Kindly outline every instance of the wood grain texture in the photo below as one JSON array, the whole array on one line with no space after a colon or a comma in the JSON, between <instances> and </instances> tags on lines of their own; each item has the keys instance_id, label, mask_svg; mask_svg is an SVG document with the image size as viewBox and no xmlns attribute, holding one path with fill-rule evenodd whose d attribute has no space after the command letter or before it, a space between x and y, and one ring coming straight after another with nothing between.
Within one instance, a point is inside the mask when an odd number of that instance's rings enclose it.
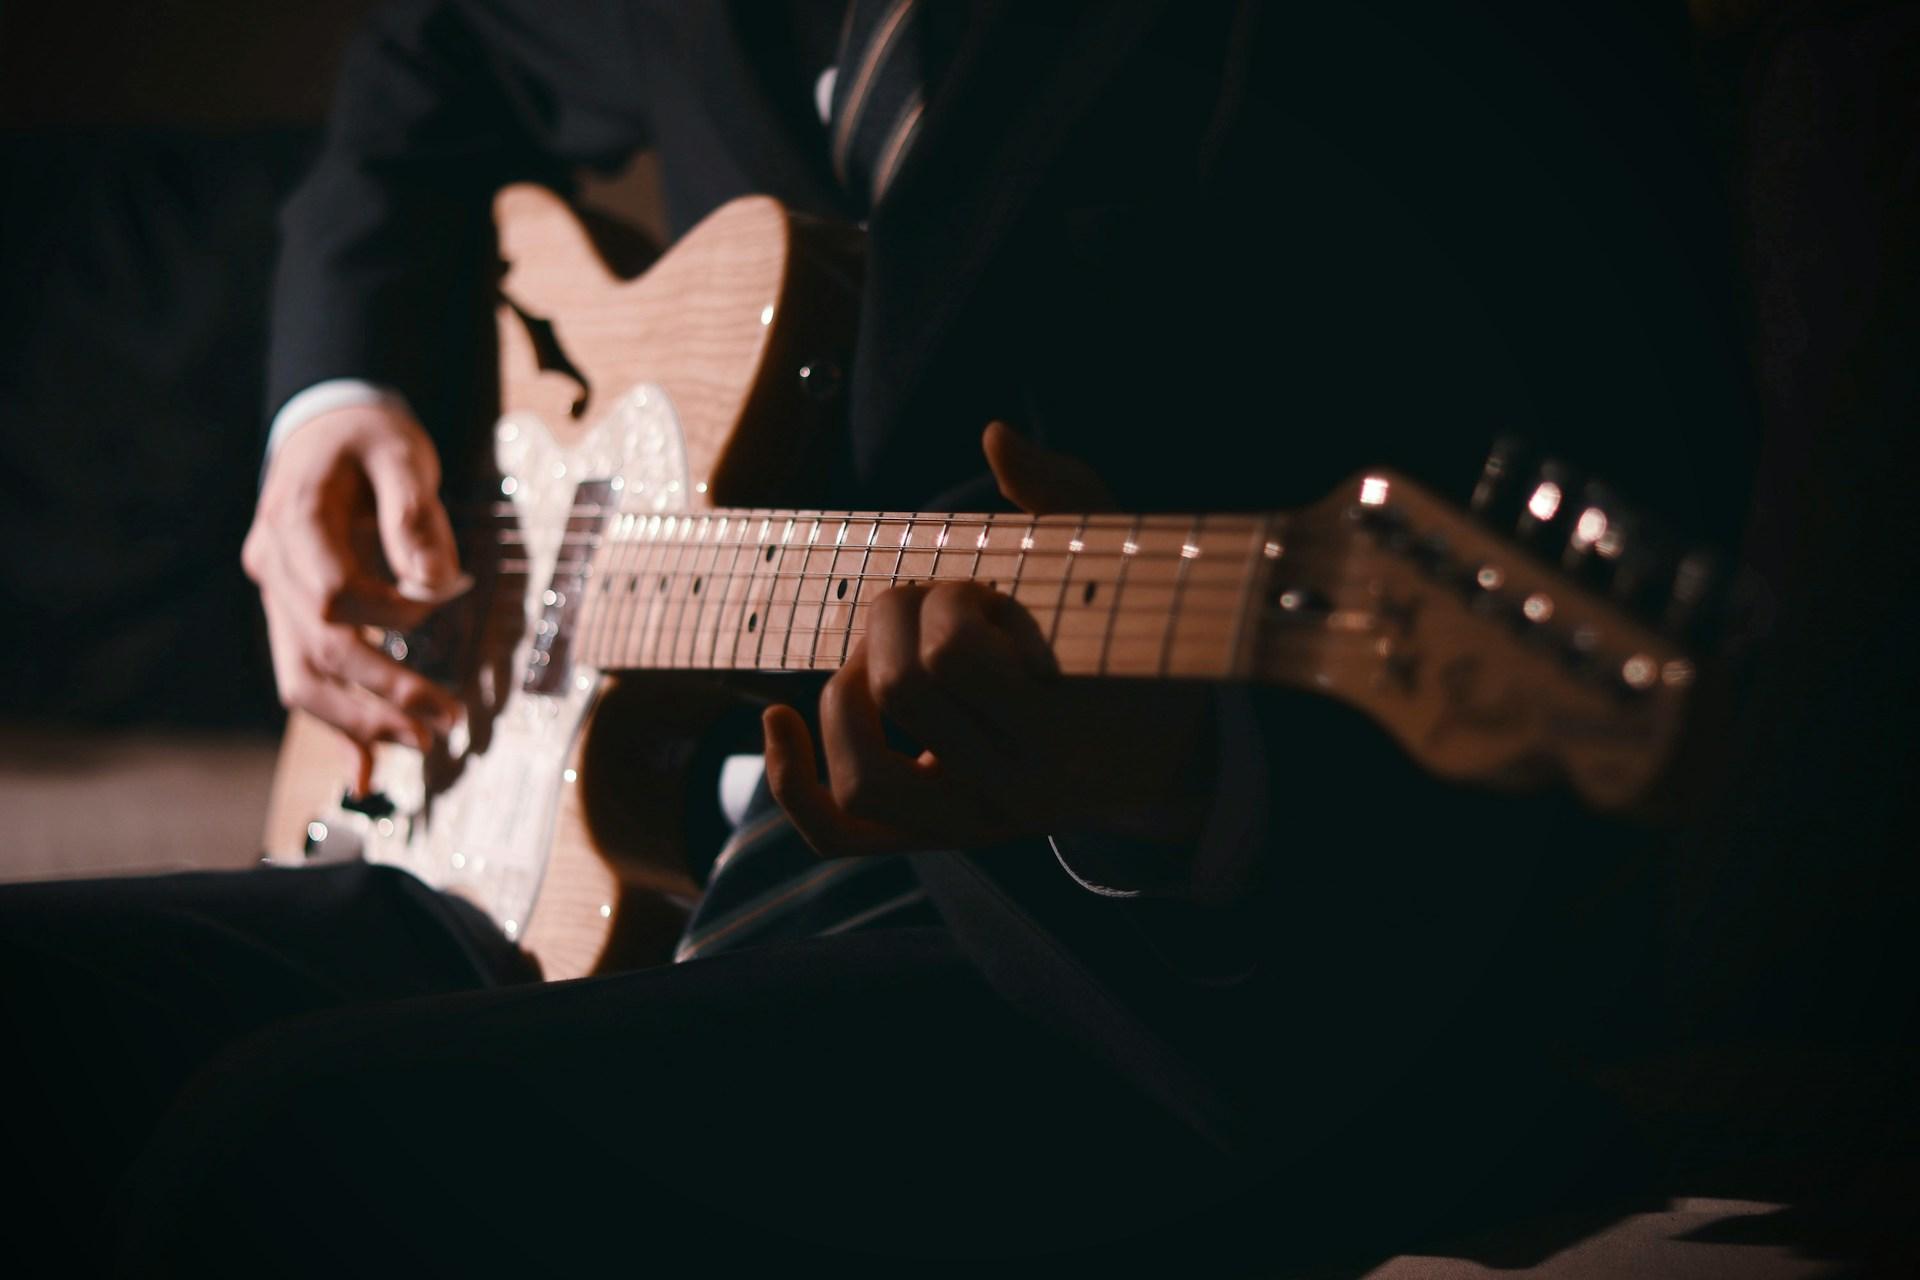
<instances>
[{"instance_id":1,"label":"wood grain texture","mask_svg":"<svg viewBox=\"0 0 1920 1280\"><path fill-rule=\"evenodd\" d=\"M387 823L339 809L354 757L343 738L310 716L294 715L285 741L264 837L276 861L301 862L310 822L323 823L336 850L357 842L371 859L398 863L439 887L471 895L557 979L664 959L695 887L684 870L691 772L705 731L738 701L709 687L627 689L582 667L545 697L518 688L542 594L571 553L558 531L595 527L565 516L577 482L618 473L630 463L609 424L637 387L651 387L670 409L686 471L661 498L683 509L704 509L718 493L783 497L817 471L809 460L838 417L833 398L810 394L797 362L845 362L851 347L852 297L858 239L839 229L797 224L771 199L737 200L706 220L643 276L624 280L609 270L594 240L561 200L539 187L511 187L495 201L501 251L509 266L497 315L502 420L480 502L467 505L480 522L470 629L480 640L457 680L469 709L470 739L426 760L400 746L377 749L373 785L401 810Z\"/></svg>"}]
</instances>

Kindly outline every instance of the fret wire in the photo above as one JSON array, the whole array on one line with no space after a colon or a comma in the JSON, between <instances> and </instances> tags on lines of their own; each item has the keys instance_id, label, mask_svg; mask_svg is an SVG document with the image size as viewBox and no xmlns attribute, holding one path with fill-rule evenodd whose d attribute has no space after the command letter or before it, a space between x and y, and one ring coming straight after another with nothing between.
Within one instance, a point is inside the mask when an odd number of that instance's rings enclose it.
<instances>
[{"instance_id":1,"label":"fret wire","mask_svg":"<svg viewBox=\"0 0 1920 1280\"><path fill-rule=\"evenodd\" d=\"M892 585L895 576L886 571L875 571L848 573L804 573L793 571L782 575L782 581L835 581L842 577L866 583L885 581ZM527 577L536 566L528 561L500 561L488 566L493 577ZM999 593L1017 598L1018 586L1038 587L1054 585L1051 579L1032 583L1018 583L1011 589L1004 589ZM566 562L553 571L558 576L582 568L582 562ZM648 552L660 550L685 549L685 544L655 544L642 549ZM691 570L667 568L665 575L670 579L686 576ZM1216 589L1230 586L1237 590L1242 589L1244 583L1237 579L1232 583L1208 584ZM1298 564L1290 549L1286 560L1293 564Z\"/></svg>"},{"instance_id":2,"label":"fret wire","mask_svg":"<svg viewBox=\"0 0 1920 1280\"><path fill-rule=\"evenodd\" d=\"M687 624L687 615L697 597L692 585L700 580L700 558L704 544L708 518L703 515L700 534L689 541L689 565L685 571L670 580L673 585L686 588L677 592L670 588L663 612L672 618L671 622L663 621L663 630L666 634L666 663L671 668L678 667L678 648ZM677 612L673 607L677 603Z\"/></svg>"},{"instance_id":3,"label":"fret wire","mask_svg":"<svg viewBox=\"0 0 1920 1280\"><path fill-rule=\"evenodd\" d=\"M1078 544L1083 544L1085 529L1085 520L1083 519L1069 543L1068 559L1063 569L1058 596L1048 636L1049 647L1054 649L1057 639L1060 625L1064 612L1068 585L1071 579L1072 568L1078 552L1073 549Z\"/></svg>"},{"instance_id":4,"label":"fret wire","mask_svg":"<svg viewBox=\"0 0 1920 1280\"><path fill-rule=\"evenodd\" d=\"M678 667L677 654L680 640L684 634L688 638L689 664L692 650L697 641L697 630L705 603L704 588L711 569L711 562L706 571L702 571L700 562L701 548L707 544L710 521L716 517L702 516L694 554L693 572L688 581L688 590L681 596L681 608L669 654L670 661ZM687 617L689 611L693 616L690 628ZM713 558L717 561L717 547Z\"/></svg>"},{"instance_id":5,"label":"fret wire","mask_svg":"<svg viewBox=\"0 0 1920 1280\"><path fill-rule=\"evenodd\" d=\"M673 563L671 569L660 575L660 583L657 589L649 578L649 604L644 625L636 642L636 652L643 660L641 665L659 666L659 645L666 628L666 613L672 603L667 595L668 584L679 575L689 544L669 539L667 543L673 551ZM667 521L677 523L675 516L666 516L662 527L667 527Z\"/></svg>"},{"instance_id":6,"label":"fret wire","mask_svg":"<svg viewBox=\"0 0 1920 1280\"><path fill-rule=\"evenodd\" d=\"M935 544L932 560L929 567L928 582L930 586L938 583L938 567L941 556L945 550L952 526L952 514L950 513L943 523Z\"/></svg>"},{"instance_id":7,"label":"fret wire","mask_svg":"<svg viewBox=\"0 0 1920 1280\"><path fill-rule=\"evenodd\" d=\"M688 667L693 666L693 656L698 644L698 630L712 596L713 571L717 564L720 552L718 523L712 526L715 535L712 539L712 552L704 572L696 572L689 598L698 597L697 602L683 608L683 618L686 607L691 607L693 614L692 624L687 633L688 643ZM707 540L708 523L703 517L702 530L702 540ZM716 520L724 521L728 518L720 515ZM695 570L699 569L697 552Z\"/></svg>"},{"instance_id":8,"label":"fret wire","mask_svg":"<svg viewBox=\"0 0 1920 1280\"><path fill-rule=\"evenodd\" d=\"M1163 637L1160 664L1160 674L1166 676L1170 662L1174 635L1181 612L1180 604L1186 577L1191 559L1183 554L1177 566L1172 598L1169 609L1166 631ZM1189 526L1184 544L1197 547L1201 546L1200 539L1206 516L1202 513L1194 516Z\"/></svg>"},{"instance_id":9,"label":"fret wire","mask_svg":"<svg viewBox=\"0 0 1920 1280\"><path fill-rule=\"evenodd\" d=\"M1174 553L1150 553L1144 551L1128 558L1116 553L1102 553L1090 550L1080 553L1044 551L1037 549L1025 555L1073 560L1100 561L1123 558L1143 562L1191 559ZM514 558L490 561L486 567L495 571L527 572L537 564L530 560ZM555 574L575 571L592 565L592 558L558 560L552 567ZM1316 563L1310 551L1296 552L1294 543L1288 545L1286 560L1291 565ZM789 578L809 578L851 576L844 574L825 574L802 571L793 571L782 576ZM645 545L664 549L685 548L694 544L662 541ZM886 572L861 574L865 581L895 576ZM691 572L687 569L668 569L669 576ZM961 581L957 578L948 581Z\"/></svg>"},{"instance_id":10,"label":"fret wire","mask_svg":"<svg viewBox=\"0 0 1920 1280\"><path fill-rule=\"evenodd\" d=\"M1248 642L1244 632L1246 614L1251 604L1260 576L1256 571L1266 537L1267 525L1263 522L1252 530L1254 536L1247 550L1243 572L1245 583L1235 618L1229 633L1228 675L1239 671L1241 654Z\"/></svg>"},{"instance_id":11,"label":"fret wire","mask_svg":"<svg viewBox=\"0 0 1920 1280\"><path fill-rule=\"evenodd\" d=\"M796 524L796 517L788 514L784 519L778 555L774 563L774 570L766 607L767 616L762 623L756 648L755 667L763 667L766 638L774 623L773 616L777 593L786 556L791 545L791 536Z\"/></svg>"},{"instance_id":12,"label":"fret wire","mask_svg":"<svg viewBox=\"0 0 1920 1280\"><path fill-rule=\"evenodd\" d=\"M855 575L855 584L852 603L849 607L846 633L843 639L841 663L844 667L850 653L855 619L860 602L867 569L880 526L876 523L870 528L862 555L861 564Z\"/></svg>"},{"instance_id":13,"label":"fret wire","mask_svg":"<svg viewBox=\"0 0 1920 1280\"><path fill-rule=\"evenodd\" d=\"M617 565L622 545L615 542L601 548L588 560L585 573L578 578L579 590L585 593L578 616L580 620L580 647L582 661L590 665L595 654L606 652L606 643L616 624L615 610L618 606L611 593L618 580ZM594 600L598 588L599 600Z\"/></svg>"},{"instance_id":14,"label":"fret wire","mask_svg":"<svg viewBox=\"0 0 1920 1280\"><path fill-rule=\"evenodd\" d=\"M794 570L781 575L783 580L857 578L865 581L893 580L894 575L886 571L861 573L831 572L814 572ZM496 561L488 567L494 572L525 572L534 565L530 560ZM1311 560L1304 556L1296 557L1289 546L1286 559L1289 565L1309 564L1316 568L1324 568L1328 562ZM591 565L591 561L566 561L555 565L555 574L574 571ZM1129 558L1140 562L1178 558L1137 555ZM666 576L684 576L693 573L692 568L670 569ZM690 544L650 544L664 549L684 548ZM1242 584L1237 576L1233 583L1211 585L1231 585L1237 588ZM946 581L957 582L967 580L955 577ZM1090 560L1103 558L1089 555ZM1013 594L1009 589L1003 594Z\"/></svg>"},{"instance_id":15,"label":"fret wire","mask_svg":"<svg viewBox=\"0 0 1920 1280\"><path fill-rule=\"evenodd\" d=\"M754 540L753 568L748 575L746 599L741 612L742 620L751 612L757 616L758 608L754 603L758 594L757 581L767 561L761 553L762 545L770 545L771 517L761 517L761 535ZM739 667L739 650L741 639L741 627L737 623L730 658L730 666ZM765 630L756 628L763 635Z\"/></svg>"},{"instance_id":16,"label":"fret wire","mask_svg":"<svg viewBox=\"0 0 1920 1280\"><path fill-rule=\"evenodd\" d=\"M1101 651L1100 669L1103 673L1106 669L1108 653L1110 649L1130 562L1135 557L1131 554L1124 554L1121 559L1113 587L1112 598L1109 605L1109 617L1103 636ZM1123 546L1123 550L1129 546L1137 547L1140 520L1136 517Z\"/></svg>"},{"instance_id":17,"label":"fret wire","mask_svg":"<svg viewBox=\"0 0 1920 1280\"><path fill-rule=\"evenodd\" d=\"M715 613L715 623L707 667L718 668L718 647L725 622L728 598L736 573L747 520L743 517L739 524L735 526L740 536L736 536L727 574L727 585L723 588ZM698 639L696 634L696 648Z\"/></svg>"},{"instance_id":18,"label":"fret wire","mask_svg":"<svg viewBox=\"0 0 1920 1280\"><path fill-rule=\"evenodd\" d=\"M904 558L910 545L915 526L910 519L902 529L900 537L896 542L894 566L887 575L890 590L898 588L904 567Z\"/></svg>"},{"instance_id":19,"label":"fret wire","mask_svg":"<svg viewBox=\"0 0 1920 1280\"><path fill-rule=\"evenodd\" d=\"M612 656L629 652L638 632L643 630L644 594L641 584L652 580L658 557L658 545L635 537L632 542L636 550L626 561L627 588L624 623L611 638L607 652ZM632 528L643 528L648 518L643 514L634 514Z\"/></svg>"},{"instance_id":20,"label":"fret wire","mask_svg":"<svg viewBox=\"0 0 1920 1280\"><path fill-rule=\"evenodd\" d=\"M1264 619L1293 623L1294 631L1320 627L1326 623L1326 615L1304 616L1300 613L1274 606L1260 609L1256 615ZM1196 619L1238 619L1244 616L1241 607L1237 604L1227 608L1190 608L1184 616ZM1077 617L1111 617L1112 611L1109 605L1084 605L1068 603L1061 608L1062 615ZM1373 630L1378 614L1360 610L1332 611L1350 619L1365 619L1365 626L1346 625L1333 635ZM1119 616L1130 621L1139 618L1160 618L1163 612L1156 605L1123 606ZM843 628L842 624L807 629L793 628L792 635L838 634ZM673 628L673 644L677 651L678 641L689 634L684 619ZM1128 643L1146 643L1146 636L1131 636L1122 638Z\"/></svg>"},{"instance_id":21,"label":"fret wire","mask_svg":"<svg viewBox=\"0 0 1920 1280\"><path fill-rule=\"evenodd\" d=\"M638 578L645 552L639 549L646 545L635 539L627 539L628 549L617 551L606 564L607 573L602 598L613 605L607 625L591 648L611 659L618 656L631 635L640 609ZM615 518L620 522L641 518L623 514ZM623 578L626 588L624 595L619 593Z\"/></svg>"},{"instance_id":22,"label":"fret wire","mask_svg":"<svg viewBox=\"0 0 1920 1280\"><path fill-rule=\"evenodd\" d=\"M729 564L728 582L723 600L720 623L716 626L714 640L710 655L711 666L721 669L718 653L719 644L723 635L730 635L732 639L727 667L731 667L737 662L737 651L740 632L752 594L752 575L749 571L739 608L731 608L731 598L734 587L739 578L739 568L742 551L750 543L755 543L756 549L754 559L758 559L757 543L750 535L752 520L748 518L739 523L734 556ZM726 617L730 608L733 615L730 625Z\"/></svg>"},{"instance_id":23,"label":"fret wire","mask_svg":"<svg viewBox=\"0 0 1920 1280\"><path fill-rule=\"evenodd\" d=\"M765 638L772 625L772 610L773 598L778 589L779 571L783 565L785 552L783 541L778 560L770 562L774 565L772 578L769 585L765 609L767 616L761 620L755 647L754 667L758 668L762 666L764 656ZM771 538L771 522L780 516L769 517L766 546L774 545ZM760 560L761 564L769 563L763 555Z\"/></svg>"},{"instance_id":24,"label":"fret wire","mask_svg":"<svg viewBox=\"0 0 1920 1280\"><path fill-rule=\"evenodd\" d=\"M1264 652L1286 643L1311 645L1308 653L1325 653L1329 646L1350 646L1363 656L1371 654L1374 641L1369 633L1355 631L1331 631L1308 634L1277 632L1262 636ZM833 659L810 652L804 661L797 658L785 665L772 667L760 666L753 669L767 671L800 671L819 670ZM681 670L678 664L663 667L658 664L626 664L637 669ZM842 629L835 627L819 633L803 630L794 634L811 638L817 634L840 635ZM1236 674L1224 665L1214 664L1222 678L1231 678ZM854 637L864 637L872 628L862 626L851 629ZM1118 677L1147 676L1149 672L1108 673ZM1094 663L1089 663L1089 670L1083 673L1065 672L1070 676L1077 674L1099 675ZM1082 641L1069 653L1078 654L1088 641ZM1152 678L1169 678L1156 675Z\"/></svg>"},{"instance_id":25,"label":"fret wire","mask_svg":"<svg viewBox=\"0 0 1920 1280\"><path fill-rule=\"evenodd\" d=\"M834 548L830 555L828 579L833 579L837 573L840 550L844 543L845 536L850 520L842 519L834 544ZM824 618L832 588L830 582L823 585L820 604L816 618L816 638L824 623Z\"/></svg>"},{"instance_id":26,"label":"fret wire","mask_svg":"<svg viewBox=\"0 0 1920 1280\"><path fill-rule=\"evenodd\" d=\"M794 596L790 606L789 620L782 641L781 663L783 667L787 664L789 647L801 600L801 593L799 582L803 582L808 575L807 568L811 561L811 552L817 541L822 522L816 515L813 519L813 529L802 551L800 579L796 581Z\"/></svg>"},{"instance_id":27,"label":"fret wire","mask_svg":"<svg viewBox=\"0 0 1920 1280\"><path fill-rule=\"evenodd\" d=\"M722 508L668 512L631 512L619 507L609 508L603 504L584 504L571 508L567 520L596 518L608 514L634 514L637 519L656 514L686 520L703 515L733 518L792 517L801 522L819 517L823 522L845 516L865 521L870 519L884 526L924 523L935 513L883 513L873 516L858 516L850 512L756 508ZM1032 518L1035 525L1048 520L1065 529L1069 521L1084 520L1083 531L1124 530L1137 517L1129 513L1059 513ZM1018 513L951 513L952 523L965 529L985 528L1019 518ZM524 512L508 503L490 516L504 523L525 524ZM1209 513L1221 519L1245 519L1252 526L1259 525L1267 513L1257 512ZM1185 513L1150 513L1146 519L1174 519Z\"/></svg>"},{"instance_id":28,"label":"fret wire","mask_svg":"<svg viewBox=\"0 0 1920 1280\"><path fill-rule=\"evenodd\" d=\"M1038 524L1038 516L1029 518L1026 530L1022 535L1019 553L1009 592L1009 596L1017 600L1018 589L1028 555L1028 548Z\"/></svg>"}]
</instances>

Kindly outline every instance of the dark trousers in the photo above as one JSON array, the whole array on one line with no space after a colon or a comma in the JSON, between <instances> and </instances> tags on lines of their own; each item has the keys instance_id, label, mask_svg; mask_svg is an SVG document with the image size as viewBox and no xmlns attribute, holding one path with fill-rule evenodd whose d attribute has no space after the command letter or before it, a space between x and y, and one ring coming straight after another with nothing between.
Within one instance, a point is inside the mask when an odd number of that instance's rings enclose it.
<instances>
[{"instance_id":1,"label":"dark trousers","mask_svg":"<svg viewBox=\"0 0 1920 1280\"><path fill-rule=\"evenodd\" d=\"M555 1270L582 1264L791 1263L813 1257L975 1258L1069 1254L1135 1263L1236 1248L1223 1223L1249 1223L1212 1151L1088 1056L998 999L939 928L903 928L776 945L666 968L560 984L512 983L511 951L401 872L350 866L12 886L0 891L0 979L6 1022L0 1125L29 1185L11 1201L14 1243L50 1250L68 1272L117 1264L135 1274Z\"/></svg>"}]
</instances>

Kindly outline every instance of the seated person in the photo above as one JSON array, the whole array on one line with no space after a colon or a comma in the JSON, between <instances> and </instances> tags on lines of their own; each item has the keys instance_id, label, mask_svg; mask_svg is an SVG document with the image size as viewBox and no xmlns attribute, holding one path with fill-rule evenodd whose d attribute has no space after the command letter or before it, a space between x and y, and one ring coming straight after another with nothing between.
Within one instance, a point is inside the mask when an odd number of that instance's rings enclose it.
<instances>
[{"instance_id":1,"label":"seated person","mask_svg":"<svg viewBox=\"0 0 1920 1280\"><path fill-rule=\"evenodd\" d=\"M0 916L31 1093L48 1101L7 1121L63 1163L42 1217L145 1272L319 1267L372 1257L447 1267L598 1258L777 1262L850 1255L1294 1264L1496 1214L1619 1193L1618 1133L1544 1047L1614 1045L1630 1033L1647 905L1630 874L1645 841L1555 796L1480 795L1427 778L1352 713L1291 694L1148 689L1090 697L1052 674L1024 613L982 589L896 589L822 699L818 737L790 707L766 716L769 791L817 856L868 856L933 908L818 937L772 937L638 973L526 987L512 945L404 875L364 866L6 890ZM457 713L451 696L366 644L359 627L412 625L461 575L441 484L482 439L470 405L493 190L655 149L676 233L735 196L768 192L798 211L865 224L870 250L845 449L819 502L891 510L1069 509L1274 510L1306 505L1360 467L1384 463L1461 494L1494 434L1522 423L1654 501L1709 492L1730 410L1715 368L1676 380L1660 352L1698 344L1686 239L1653 227L1628 174L1654 173L1685 212L1709 201L1670 121L1609 58L1661 62L1666 28L1621 18L1596 42L1521 4L1351 15L1262 5L536 4L465 0L384 11L349 57L324 155L287 211L273 335L274 438L244 562L260 586L284 698L358 740L429 745ZM1020 769L975 767L980 725L1048 735ZM350 546L349 527L374 516L393 580ZM946 766L918 769L883 739L885 723ZM117 1237L98 1233L99 1208L120 1184Z\"/></svg>"}]
</instances>

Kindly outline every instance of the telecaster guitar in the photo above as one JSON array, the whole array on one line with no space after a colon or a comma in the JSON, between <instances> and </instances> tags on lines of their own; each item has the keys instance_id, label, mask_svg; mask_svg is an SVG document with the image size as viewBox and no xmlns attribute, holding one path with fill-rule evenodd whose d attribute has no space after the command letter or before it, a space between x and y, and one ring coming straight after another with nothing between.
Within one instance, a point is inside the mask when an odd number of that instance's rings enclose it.
<instances>
[{"instance_id":1,"label":"telecaster guitar","mask_svg":"<svg viewBox=\"0 0 1920 1280\"><path fill-rule=\"evenodd\" d=\"M494 428L490 492L463 526L476 589L416 635L387 637L389 651L437 671L464 695L467 725L428 756L396 746L378 751L372 795L344 801L345 748L328 727L296 714L286 735L266 833L268 855L283 863L352 855L397 865L479 904L556 979L653 959L693 885L680 858L688 745L730 700L711 680L664 680L646 673L823 671L838 667L862 632L872 600L895 583L973 579L1007 593L1032 612L1069 677L1265 681L1320 693L1364 711L1425 767L1448 778L1494 786L1569 785L1596 809L1630 812L1653 801L1676 750L1696 670L1677 633L1700 592L1685 571L1638 569L1606 510L1496 453L1479 498L1483 514L1510 500L1550 559L1388 470L1363 473L1308 510L1272 514L1026 515L807 510L776 505L815 485L853 332L859 246L851 231L794 217L768 198L747 198L720 208L638 280L613 277L566 206L539 188L512 188L496 204L508 274L499 318L504 413ZM1621 594L1653 602L1668 626L1622 604Z\"/></svg>"}]
</instances>

